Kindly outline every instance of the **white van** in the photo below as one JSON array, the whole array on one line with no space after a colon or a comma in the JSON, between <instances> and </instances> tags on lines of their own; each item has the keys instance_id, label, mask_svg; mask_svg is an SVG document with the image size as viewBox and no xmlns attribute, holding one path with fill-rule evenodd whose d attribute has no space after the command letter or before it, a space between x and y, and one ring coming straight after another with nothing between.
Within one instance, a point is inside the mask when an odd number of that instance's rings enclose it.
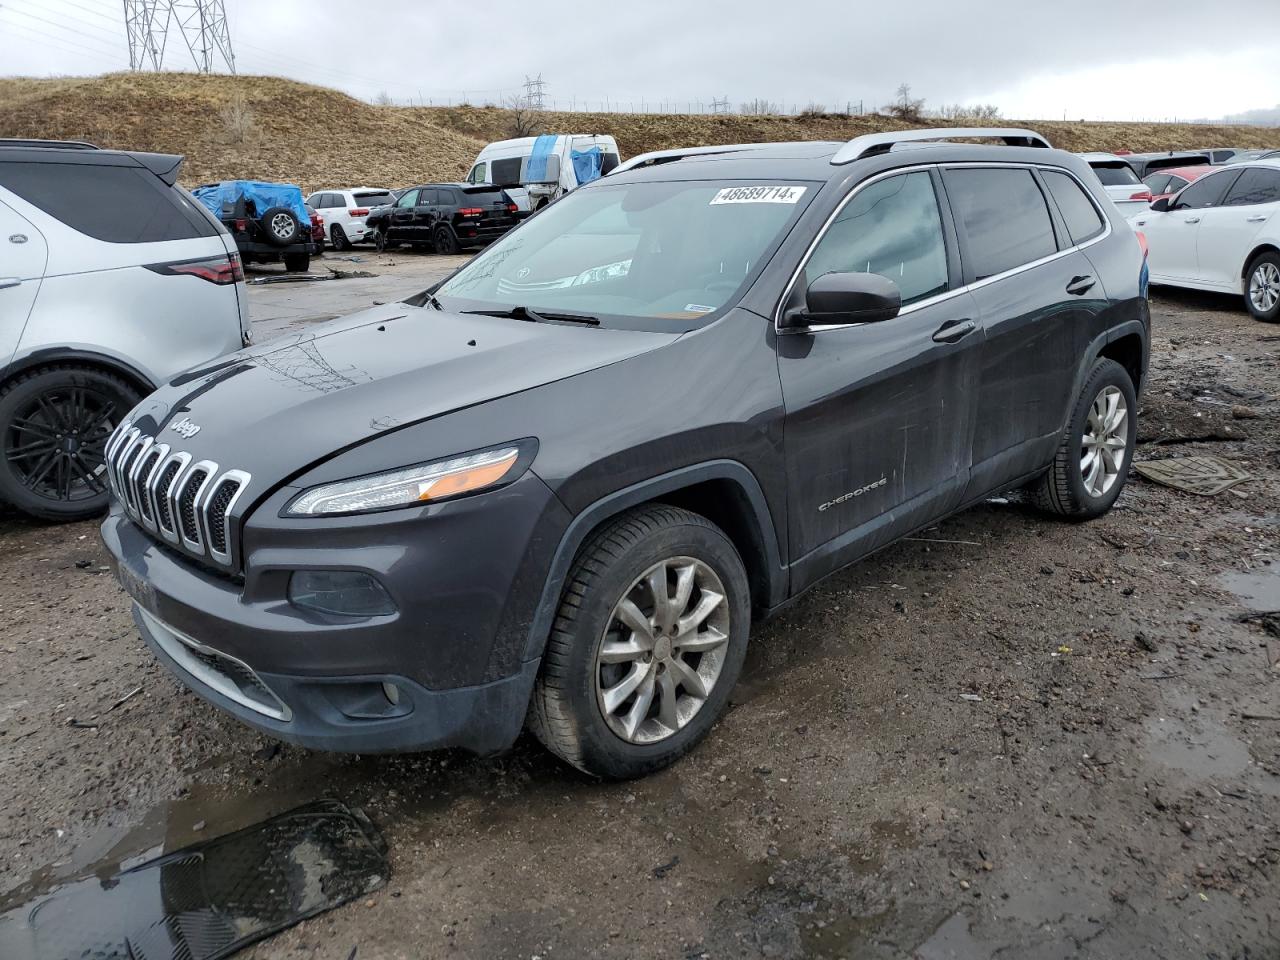
<instances>
[{"instance_id":1,"label":"white van","mask_svg":"<svg viewBox=\"0 0 1280 960\"><path fill-rule=\"evenodd\" d=\"M489 144L479 153L466 179L470 183L491 183L504 189L523 214L530 213L595 177L582 180L578 175L594 172L601 177L619 164L620 158L616 142L611 135L558 134L510 139ZM589 155L593 147L599 150L599 169L591 171L592 161L582 160L575 164L573 154Z\"/></svg>"}]
</instances>

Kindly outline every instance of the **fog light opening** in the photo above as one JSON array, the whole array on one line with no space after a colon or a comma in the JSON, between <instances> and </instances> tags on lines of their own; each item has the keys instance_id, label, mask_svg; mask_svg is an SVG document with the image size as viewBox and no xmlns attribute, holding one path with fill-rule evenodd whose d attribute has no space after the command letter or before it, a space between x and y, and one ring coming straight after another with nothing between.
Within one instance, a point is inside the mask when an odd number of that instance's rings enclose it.
<instances>
[{"instance_id":1,"label":"fog light opening","mask_svg":"<svg viewBox=\"0 0 1280 960\"><path fill-rule=\"evenodd\" d=\"M316 571L295 571L289 580L288 598L291 603L301 608L333 615L359 617L388 616L397 612L396 605L380 582L369 574L357 571Z\"/></svg>"},{"instance_id":2,"label":"fog light opening","mask_svg":"<svg viewBox=\"0 0 1280 960\"><path fill-rule=\"evenodd\" d=\"M393 683L387 682L382 682L382 690L384 695L391 705L395 706L399 705L401 695L398 686Z\"/></svg>"}]
</instances>

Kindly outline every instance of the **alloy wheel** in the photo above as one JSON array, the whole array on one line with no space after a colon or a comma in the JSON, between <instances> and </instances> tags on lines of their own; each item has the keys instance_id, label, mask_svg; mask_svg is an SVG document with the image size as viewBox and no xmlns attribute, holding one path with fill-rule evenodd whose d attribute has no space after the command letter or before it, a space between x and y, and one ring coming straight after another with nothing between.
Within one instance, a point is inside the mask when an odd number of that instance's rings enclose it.
<instances>
[{"instance_id":1,"label":"alloy wheel","mask_svg":"<svg viewBox=\"0 0 1280 960\"><path fill-rule=\"evenodd\" d=\"M1106 386L1096 395L1087 417L1081 455L1080 468L1086 493L1099 498L1109 492L1119 478L1125 465L1128 429L1128 408L1124 395L1118 387Z\"/></svg>"},{"instance_id":2,"label":"alloy wheel","mask_svg":"<svg viewBox=\"0 0 1280 960\"><path fill-rule=\"evenodd\" d=\"M293 219L289 214L281 212L273 216L270 222L270 228L276 237L282 240L286 240L292 236L294 231Z\"/></svg>"},{"instance_id":3,"label":"alloy wheel","mask_svg":"<svg viewBox=\"0 0 1280 960\"><path fill-rule=\"evenodd\" d=\"M686 726L707 701L724 665L730 634L730 613L724 585L711 567L692 557L669 558L651 566L635 580L615 606L603 633L595 661L596 700L609 728L625 742L640 744L664 740Z\"/></svg>"},{"instance_id":4,"label":"alloy wheel","mask_svg":"<svg viewBox=\"0 0 1280 960\"><path fill-rule=\"evenodd\" d=\"M1264 261L1257 266L1251 276L1249 286L1249 297L1256 310L1263 313L1271 311L1280 300L1280 267L1270 261Z\"/></svg>"},{"instance_id":5,"label":"alloy wheel","mask_svg":"<svg viewBox=\"0 0 1280 960\"><path fill-rule=\"evenodd\" d=\"M4 455L19 482L34 494L46 499L68 502L89 500L106 492L105 445L116 425L116 402L106 394L86 385L53 390L38 395L18 410L4 430Z\"/></svg>"}]
</instances>

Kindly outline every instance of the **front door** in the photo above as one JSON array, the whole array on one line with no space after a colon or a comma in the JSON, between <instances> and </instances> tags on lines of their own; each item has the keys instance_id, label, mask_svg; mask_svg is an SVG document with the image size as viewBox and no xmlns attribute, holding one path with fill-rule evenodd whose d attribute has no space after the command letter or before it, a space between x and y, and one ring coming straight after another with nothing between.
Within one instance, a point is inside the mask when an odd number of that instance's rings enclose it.
<instances>
[{"instance_id":1,"label":"front door","mask_svg":"<svg viewBox=\"0 0 1280 960\"><path fill-rule=\"evenodd\" d=\"M415 210L421 191L416 188L408 191L397 201L391 212L388 227L388 239L400 241L409 241L415 238L413 233Z\"/></svg>"},{"instance_id":2,"label":"front door","mask_svg":"<svg viewBox=\"0 0 1280 960\"><path fill-rule=\"evenodd\" d=\"M1258 235L1280 211L1280 168L1249 167L1243 170L1227 192L1222 204L1202 211L1197 250L1201 280L1240 292L1247 257L1255 248Z\"/></svg>"},{"instance_id":3,"label":"front door","mask_svg":"<svg viewBox=\"0 0 1280 960\"><path fill-rule=\"evenodd\" d=\"M1238 171L1228 169L1201 177L1169 200L1169 209L1163 212L1154 210L1141 214L1133 220L1134 225L1146 235L1149 247L1149 268L1153 282L1200 281L1202 277L1198 254L1198 238L1205 211L1218 205L1230 184L1236 178Z\"/></svg>"},{"instance_id":4,"label":"front door","mask_svg":"<svg viewBox=\"0 0 1280 960\"><path fill-rule=\"evenodd\" d=\"M796 281L801 292L817 277L830 272L873 272L892 279L900 288L904 306L898 317L877 323L815 328L778 337L779 369L786 411L785 441L789 495L789 534L795 590L958 505L969 471L971 395L981 337L974 304L968 293L955 290L958 266L937 198L936 173L917 169L861 185L825 232Z\"/></svg>"},{"instance_id":5,"label":"front door","mask_svg":"<svg viewBox=\"0 0 1280 960\"><path fill-rule=\"evenodd\" d=\"M44 237L30 222L4 203L0 202L0 370L9 362L18 344L43 278L47 257L47 247Z\"/></svg>"}]
</instances>

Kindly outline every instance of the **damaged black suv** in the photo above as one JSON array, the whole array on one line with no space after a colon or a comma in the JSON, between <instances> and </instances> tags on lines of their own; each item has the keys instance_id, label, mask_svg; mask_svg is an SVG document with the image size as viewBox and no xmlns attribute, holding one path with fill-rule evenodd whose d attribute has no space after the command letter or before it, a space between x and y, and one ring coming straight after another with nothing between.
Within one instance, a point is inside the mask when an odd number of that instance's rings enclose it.
<instances>
[{"instance_id":1,"label":"damaged black suv","mask_svg":"<svg viewBox=\"0 0 1280 960\"><path fill-rule=\"evenodd\" d=\"M311 748L367 752L459 746L483 753L508 747L524 725L567 762L601 777L636 777L670 763L700 740L723 711L744 659L750 626L829 573L993 493L1024 485L1049 513L1080 520L1107 512L1126 483L1150 338L1143 251L1085 163L1029 131L962 129L876 134L841 143L768 144L667 151L638 157L530 219L426 293L237 353L180 377L140 403L107 447L114 506L101 530L144 637L164 663L201 696L260 730ZM1004 145L947 142L988 137Z\"/></svg>"}]
</instances>

